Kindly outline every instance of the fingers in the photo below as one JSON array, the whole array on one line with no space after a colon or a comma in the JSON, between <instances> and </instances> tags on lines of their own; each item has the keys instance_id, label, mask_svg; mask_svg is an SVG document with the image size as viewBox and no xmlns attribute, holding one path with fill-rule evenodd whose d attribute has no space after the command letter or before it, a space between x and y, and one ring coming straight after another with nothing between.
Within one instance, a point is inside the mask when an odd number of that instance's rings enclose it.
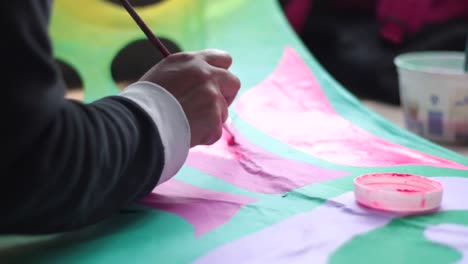
<instances>
[{"instance_id":1,"label":"fingers","mask_svg":"<svg viewBox=\"0 0 468 264\"><path fill-rule=\"evenodd\" d=\"M228 107L233 102L241 86L241 83L238 77L228 71L229 68L232 64L232 58L230 54L224 51L215 49L209 49L198 52L209 65L214 67L215 74L217 83L222 94L225 99Z\"/></svg>"},{"instance_id":2,"label":"fingers","mask_svg":"<svg viewBox=\"0 0 468 264\"><path fill-rule=\"evenodd\" d=\"M241 84L240 80L228 70L232 63L232 57L226 52L218 50L205 50L197 52L186 52L176 53L168 57L155 67L161 71L154 75L154 81L172 93L178 100L184 110L190 125L191 131L191 146L202 145L210 145L219 140L222 135L223 125L228 118L229 114L228 108L234 100L240 88Z\"/></svg>"},{"instance_id":3,"label":"fingers","mask_svg":"<svg viewBox=\"0 0 468 264\"><path fill-rule=\"evenodd\" d=\"M228 106L226 102L216 84L206 86L206 89L202 90L200 95L206 100L206 107L204 107L203 123L204 136L200 140L199 144L204 145L210 145L216 142L221 138L222 134L222 127L223 123L227 120L228 116Z\"/></svg>"},{"instance_id":4,"label":"fingers","mask_svg":"<svg viewBox=\"0 0 468 264\"><path fill-rule=\"evenodd\" d=\"M209 50L204 50L197 53L198 57L199 56L209 64L214 67L225 69L229 69L229 68L232 64L232 58L230 54L224 51L220 50L212 49L207 49Z\"/></svg>"},{"instance_id":5,"label":"fingers","mask_svg":"<svg viewBox=\"0 0 468 264\"><path fill-rule=\"evenodd\" d=\"M226 70L222 69L214 69L215 73L215 78L218 86L221 93L225 99L228 107L229 107L234 100L241 86L241 83L238 77Z\"/></svg>"},{"instance_id":6,"label":"fingers","mask_svg":"<svg viewBox=\"0 0 468 264\"><path fill-rule=\"evenodd\" d=\"M208 102L212 107L213 111L211 113L215 126L218 122L222 124L223 123L227 120L228 116L228 105L221 92L217 87L216 85L210 85L205 93L204 97L208 98Z\"/></svg>"},{"instance_id":7,"label":"fingers","mask_svg":"<svg viewBox=\"0 0 468 264\"><path fill-rule=\"evenodd\" d=\"M231 56L228 52L222 50L214 49L207 49L202 51L190 52L183 52L175 53L171 55L165 59L172 61L189 61L195 59L200 59L206 62L210 65L214 67L225 69L227 70L232 64L233 60Z\"/></svg>"},{"instance_id":8,"label":"fingers","mask_svg":"<svg viewBox=\"0 0 468 264\"><path fill-rule=\"evenodd\" d=\"M228 108L229 106L225 99L224 98L220 98L218 101L218 106L220 114L220 123L223 124L225 123L229 116L229 112Z\"/></svg>"}]
</instances>

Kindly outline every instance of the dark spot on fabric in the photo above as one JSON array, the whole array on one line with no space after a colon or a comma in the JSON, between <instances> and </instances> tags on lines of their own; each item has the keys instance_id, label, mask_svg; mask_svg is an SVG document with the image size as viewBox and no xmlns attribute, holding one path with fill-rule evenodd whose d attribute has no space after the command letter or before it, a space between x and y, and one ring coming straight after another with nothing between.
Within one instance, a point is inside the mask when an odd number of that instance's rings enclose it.
<instances>
[{"instance_id":1,"label":"dark spot on fabric","mask_svg":"<svg viewBox=\"0 0 468 264\"><path fill-rule=\"evenodd\" d=\"M60 70L64 80L69 90L75 90L82 89L83 85L83 81L78 72L73 66L58 59L55 60Z\"/></svg>"},{"instance_id":2,"label":"dark spot on fabric","mask_svg":"<svg viewBox=\"0 0 468 264\"><path fill-rule=\"evenodd\" d=\"M132 82L137 80L147 71L153 66L164 58L157 48L153 46L149 40L143 39L130 43L119 52L113 60L111 67L111 71L112 77L116 83L123 82ZM164 38L160 38L169 51L173 53L181 51L181 49L173 42Z\"/></svg>"},{"instance_id":3,"label":"dark spot on fabric","mask_svg":"<svg viewBox=\"0 0 468 264\"><path fill-rule=\"evenodd\" d=\"M166 0L129 0L132 6L137 7L149 6L150 5L158 4L165 1ZM107 0L108 2L121 6L121 2L118 0Z\"/></svg>"}]
</instances>

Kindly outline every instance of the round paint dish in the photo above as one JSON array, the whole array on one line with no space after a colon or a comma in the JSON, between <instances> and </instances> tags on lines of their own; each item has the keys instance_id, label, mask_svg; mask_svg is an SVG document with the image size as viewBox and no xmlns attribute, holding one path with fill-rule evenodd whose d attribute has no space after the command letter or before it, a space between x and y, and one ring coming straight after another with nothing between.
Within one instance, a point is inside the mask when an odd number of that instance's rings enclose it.
<instances>
[{"instance_id":1,"label":"round paint dish","mask_svg":"<svg viewBox=\"0 0 468 264\"><path fill-rule=\"evenodd\" d=\"M380 210L404 213L422 213L436 210L441 204L443 193L443 185L438 181L428 178L416 175L392 173L379 173L377 174L369 174L358 177L354 180L355 190L355 196L358 203L364 206Z\"/></svg>"}]
</instances>

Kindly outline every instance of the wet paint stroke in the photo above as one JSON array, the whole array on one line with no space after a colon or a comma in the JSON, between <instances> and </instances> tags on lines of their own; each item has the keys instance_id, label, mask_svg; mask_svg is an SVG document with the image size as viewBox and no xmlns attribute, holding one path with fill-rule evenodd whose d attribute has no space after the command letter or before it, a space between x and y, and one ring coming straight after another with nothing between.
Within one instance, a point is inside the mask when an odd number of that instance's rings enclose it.
<instances>
[{"instance_id":1,"label":"wet paint stroke","mask_svg":"<svg viewBox=\"0 0 468 264\"><path fill-rule=\"evenodd\" d=\"M190 223L195 228L195 236L198 237L213 230L229 221L243 206L255 202L256 199L248 197L209 190L190 185L175 179L173 179L155 188L153 192L142 200L141 203L152 208L168 212L180 216Z\"/></svg>"},{"instance_id":2,"label":"wet paint stroke","mask_svg":"<svg viewBox=\"0 0 468 264\"><path fill-rule=\"evenodd\" d=\"M234 127L230 127L230 131L235 138L236 144L229 144L230 136L227 132L223 132L221 140L210 146L200 146L192 149L186 162L186 165L197 169L203 172L250 191L268 194L281 194L311 184L325 181L347 176L349 173L341 171L328 169L292 160L287 159L267 151L253 144L234 128Z\"/></svg>"},{"instance_id":3,"label":"wet paint stroke","mask_svg":"<svg viewBox=\"0 0 468 264\"><path fill-rule=\"evenodd\" d=\"M462 254L462 259L456 263L468 263L468 226L461 225L457 224L440 224L429 227L425 230L424 235L429 241L440 244L445 245L451 248L455 249Z\"/></svg>"},{"instance_id":4,"label":"wet paint stroke","mask_svg":"<svg viewBox=\"0 0 468 264\"><path fill-rule=\"evenodd\" d=\"M199 264L218 263L272 263L276 264L299 263L309 264L312 259L314 263L326 263L331 255L340 247L357 236L384 226L393 219L404 215L385 213L367 209L356 204L353 192L349 192L330 200L325 204L309 212L296 215L260 231L217 248L198 259L195 263ZM468 203L462 199L468 189L468 178L443 177L437 178L445 187L445 195L440 211L459 210L468 210Z\"/></svg>"},{"instance_id":5,"label":"wet paint stroke","mask_svg":"<svg viewBox=\"0 0 468 264\"><path fill-rule=\"evenodd\" d=\"M338 164L363 167L406 165L427 165L460 169L468 169L466 166L413 150L382 139L350 123L335 112L324 94L314 75L292 48L286 48L278 67L267 79L241 96L235 103L235 109L241 118L267 134L315 157Z\"/></svg>"}]
</instances>

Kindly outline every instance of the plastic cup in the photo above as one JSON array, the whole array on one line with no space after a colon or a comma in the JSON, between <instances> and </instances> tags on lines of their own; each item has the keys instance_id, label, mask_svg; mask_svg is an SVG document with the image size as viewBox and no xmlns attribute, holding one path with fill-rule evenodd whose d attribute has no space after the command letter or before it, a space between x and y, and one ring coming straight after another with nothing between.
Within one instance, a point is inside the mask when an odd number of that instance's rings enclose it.
<instances>
[{"instance_id":1,"label":"plastic cup","mask_svg":"<svg viewBox=\"0 0 468 264\"><path fill-rule=\"evenodd\" d=\"M464 72L464 52L459 52L428 51L426 52L415 52L402 54L396 57L394 61L397 68L401 103L404 110L405 125L407 129L421 136L433 141L448 143L468 143L468 73Z\"/></svg>"}]
</instances>

